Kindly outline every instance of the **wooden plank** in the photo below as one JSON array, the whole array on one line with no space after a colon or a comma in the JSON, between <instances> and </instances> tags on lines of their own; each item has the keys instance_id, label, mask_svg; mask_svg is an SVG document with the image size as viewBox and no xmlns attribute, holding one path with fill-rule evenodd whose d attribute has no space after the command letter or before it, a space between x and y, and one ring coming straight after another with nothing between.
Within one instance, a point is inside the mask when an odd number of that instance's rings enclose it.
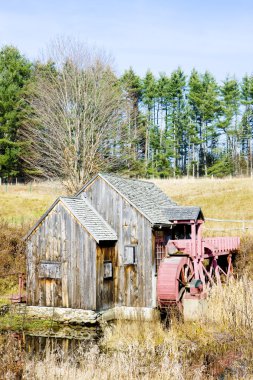
<instances>
[{"instance_id":1,"label":"wooden plank","mask_svg":"<svg viewBox=\"0 0 253 380\"><path fill-rule=\"evenodd\" d=\"M75 254L74 258L75 258L74 268L75 282L75 308L79 308L81 307L81 303L80 284L80 264L79 266L80 260L80 255L79 244L80 238L82 235L83 231L79 224L75 223L75 245L74 243Z\"/></svg>"},{"instance_id":2,"label":"wooden plank","mask_svg":"<svg viewBox=\"0 0 253 380\"><path fill-rule=\"evenodd\" d=\"M102 308L103 308L103 284L102 275L103 277L102 268L102 264L104 260L104 253L102 248L98 245L97 244L96 257L96 309L99 310Z\"/></svg>"},{"instance_id":3,"label":"wooden plank","mask_svg":"<svg viewBox=\"0 0 253 380\"><path fill-rule=\"evenodd\" d=\"M79 257L79 265L80 275L79 279L80 293L80 308L84 308L85 289L84 286L84 270L85 270L84 266L85 261L84 254L85 256L84 247L83 234L80 234L79 243L78 241Z\"/></svg>"},{"instance_id":4,"label":"wooden plank","mask_svg":"<svg viewBox=\"0 0 253 380\"><path fill-rule=\"evenodd\" d=\"M66 222L64 212L59 212L59 216L61 220L61 229L60 233L61 241L61 245L62 265L62 306L65 307L69 307L68 294L68 246L66 232Z\"/></svg>"}]
</instances>

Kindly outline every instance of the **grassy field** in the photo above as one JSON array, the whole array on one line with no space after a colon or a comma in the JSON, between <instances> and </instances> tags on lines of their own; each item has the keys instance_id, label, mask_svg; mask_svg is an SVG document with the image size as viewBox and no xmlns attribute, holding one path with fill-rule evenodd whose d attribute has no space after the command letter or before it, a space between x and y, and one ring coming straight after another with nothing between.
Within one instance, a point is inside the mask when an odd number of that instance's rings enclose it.
<instances>
[{"instance_id":1,"label":"grassy field","mask_svg":"<svg viewBox=\"0 0 253 380\"><path fill-rule=\"evenodd\" d=\"M190 205L201 206L206 218L212 218L244 220L253 220L253 209L252 205L253 195L253 179L249 178L213 179L208 178L198 179L182 179L151 180L170 197L180 205ZM64 190L59 183L53 182L42 182L24 185L0 186L0 218L17 225L26 224L33 222L42 215L54 200L60 195L65 195Z\"/></svg>"},{"instance_id":2,"label":"grassy field","mask_svg":"<svg viewBox=\"0 0 253 380\"><path fill-rule=\"evenodd\" d=\"M59 195L64 195L64 191L58 183L54 182L45 182L35 183L34 182L24 185L0 185L0 220L19 226L24 225L29 225L37 220L46 210Z\"/></svg>"}]
</instances>

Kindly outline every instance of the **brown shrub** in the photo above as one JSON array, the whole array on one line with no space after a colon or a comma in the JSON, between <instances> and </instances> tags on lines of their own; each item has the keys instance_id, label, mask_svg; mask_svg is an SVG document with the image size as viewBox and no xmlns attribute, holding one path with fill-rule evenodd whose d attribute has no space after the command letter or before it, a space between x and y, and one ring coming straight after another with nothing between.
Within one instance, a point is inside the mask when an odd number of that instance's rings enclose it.
<instances>
[{"instance_id":1,"label":"brown shrub","mask_svg":"<svg viewBox=\"0 0 253 380\"><path fill-rule=\"evenodd\" d=\"M0 379L13 380L18 380L23 378L23 369L25 361L25 353L22 346L22 341L20 337L16 334L11 333L6 336L0 336Z\"/></svg>"},{"instance_id":2,"label":"brown shrub","mask_svg":"<svg viewBox=\"0 0 253 380\"><path fill-rule=\"evenodd\" d=\"M24 226L15 226L11 225L4 221L0 221L0 295L11 289L17 283L18 273L22 272L23 274L25 271L25 244L22 238L27 230ZM17 273L17 276L12 274Z\"/></svg>"},{"instance_id":3,"label":"brown shrub","mask_svg":"<svg viewBox=\"0 0 253 380\"><path fill-rule=\"evenodd\" d=\"M235 259L234 263L235 267L235 274L239 277L240 277L246 274L251 279L253 279L253 236L251 235L247 235L242 238L241 237L240 249L236 255L235 254Z\"/></svg>"}]
</instances>

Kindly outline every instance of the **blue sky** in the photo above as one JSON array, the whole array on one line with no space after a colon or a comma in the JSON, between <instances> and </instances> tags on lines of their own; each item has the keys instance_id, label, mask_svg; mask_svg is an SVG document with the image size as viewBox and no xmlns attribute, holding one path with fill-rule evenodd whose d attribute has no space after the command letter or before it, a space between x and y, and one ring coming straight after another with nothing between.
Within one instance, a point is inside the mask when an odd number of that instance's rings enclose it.
<instances>
[{"instance_id":1,"label":"blue sky","mask_svg":"<svg viewBox=\"0 0 253 380\"><path fill-rule=\"evenodd\" d=\"M32 0L0 0L0 45L11 44L16 46L31 59L37 59L42 51L56 36L63 35L75 37L82 41L103 48L114 57L116 70L120 74L131 65L139 75L144 75L149 68L157 75L161 72L169 73L180 65L188 75L193 67L202 72L208 70L213 73L218 80L225 79L226 75L235 75L239 80L247 71L250 75L253 71L253 1L247 0L201 0L83 0Z\"/></svg>"}]
</instances>

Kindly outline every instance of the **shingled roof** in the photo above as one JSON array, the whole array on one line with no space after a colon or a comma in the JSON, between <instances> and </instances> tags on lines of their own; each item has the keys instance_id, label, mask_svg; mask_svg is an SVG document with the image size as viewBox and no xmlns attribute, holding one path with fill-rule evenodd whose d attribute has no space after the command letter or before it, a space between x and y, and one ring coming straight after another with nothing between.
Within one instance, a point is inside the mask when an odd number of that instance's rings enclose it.
<instances>
[{"instance_id":1,"label":"shingled roof","mask_svg":"<svg viewBox=\"0 0 253 380\"><path fill-rule=\"evenodd\" d=\"M83 198L71 197L61 197L60 199L63 203L75 217L86 230L91 234L98 243L101 241L117 241L117 236L115 232L96 210L92 206L87 200Z\"/></svg>"},{"instance_id":2,"label":"shingled roof","mask_svg":"<svg viewBox=\"0 0 253 380\"><path fill-rule=\"evenodd\" d=\"M111 174L104 173L100 173L95 177L78 192L77 195L84 191L87 186L97 178L97 176L101 177L119 193L130 203L136 208L153 224L172 224L168 219L164 213L164 209L176 205L176 203L174 202L153 183L146 181L131 179L121 177Z\"/></svg>"},{"instance_id":3,"label":"shingled roof","mask_svg":"<svg viewBox=\"0 0 253 380\"><path fill-rule=\"evenodd\" d=\"M190 206L180 206L172 200L161 190L153 183L151 182L140 180L124 178L113 174L103 173L99 173L91 182L98 176L102 178L112 186L126 199L134 206L145 216L149 219L152 224L170 224L174 221L179 220L183 221L186 220L191 220L204 219L204 217L200 207ZM87 185L86 185L79 191L79 195L84 190Z\"/></svg>"},{"instance_id":4,"label":"shingled roof","mask_svg":"<svg viewBox=\"0 0 253 380\"><path fill-rule=\"evenodd\" d=\"M23 239L27 239L30 235L38 226L56 205L60 200L63 204L78 221L92 236L98 244L101 241L118 241L116 233L110 226L102 217L92 206L87 200L83 198L71 197L59 197L46 212L38 221Z\"/></svg>"},{"instance_id":5,"label":"shingled roof","mask_svg":"<svg viewBox=\"0 0 253 380\"><path fill-rule=\"evenodd\" d=\"M188 220L193 220L202 219L204 218L200 207L188 206L175 206L164 209L164 212L166 216L170 221L181 220L181 221Z\"/></svg>"}]
</instances>

